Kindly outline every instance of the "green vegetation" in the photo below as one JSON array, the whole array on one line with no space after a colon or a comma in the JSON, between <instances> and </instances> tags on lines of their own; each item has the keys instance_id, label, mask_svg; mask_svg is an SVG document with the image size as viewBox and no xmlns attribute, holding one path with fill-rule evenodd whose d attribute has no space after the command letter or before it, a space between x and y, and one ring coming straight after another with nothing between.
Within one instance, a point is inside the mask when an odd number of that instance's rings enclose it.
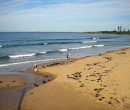
<instances>
[{"instance_id":1,"label":"green vegetation","mask_svg":"<svg viewBox=\"0 0 130 110\"><path fill-rule=\"evenodd\" d=\"M126 32L122 31L121 32L115 31L100 31L96 32L85 32L83 33L94 34L123 34L130 35L130 32L128 30L127 32L125 31Z\"/></svg>"},{"instance_id":2,"label":"green vegetation","mask_svg":"<svg viewBox=\"0 0 130 110\"><path fill-rule=\"evenodd\" d=\"M112 31L104 31L90 32L85 32L83 33L94 34L125 34L130 35L130 30L128 29L123 28L122 30L122 26L118 26L117 28L117 32L116 30Z\"/></svg>"}]
</instances>

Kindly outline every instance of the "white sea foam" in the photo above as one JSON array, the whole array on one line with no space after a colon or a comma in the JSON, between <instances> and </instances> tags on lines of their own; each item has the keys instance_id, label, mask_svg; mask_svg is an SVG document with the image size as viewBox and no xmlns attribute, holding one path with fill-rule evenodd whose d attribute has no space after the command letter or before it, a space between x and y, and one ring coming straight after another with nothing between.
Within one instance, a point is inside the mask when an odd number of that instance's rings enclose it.
<instances>
[{"instance_id":1,"label":"white sea foam","mask_svg":"<svg viewBox=\"0 0 130 110\"><path fill-rule=\"evenodd\" d=\"M83 43L95 43L99 41L97 41L80 41Z\"/></svg>"},{"instance_id":2,"label":"white sea foam","mask_svg":"<svg viewBox=\"0 0 130 110\"><path fill-rule=\"evenodd\" d=\"M81 47L69 48L71 50L76 50L88 48L91 48L93 46L83 46Z\"/></svg>"},{"instance_id":3,"label":"white sea foam","mask_svg":"<svg viewBox=\"0 0 130 110\"><path fill-rule=\"evenodd\" d=\"M47 43L43 43L46 45L47 45Z\"/></svg>"},{"instance_id":4,"label":"white sea foam","mask_svg":"<svg viewBox=\"0 0 130 110\"><path fill-rule=\"evenodd\" d=\"M93 47L103 47L105 45L103 44L101 45L93 45Z\"/></svg>"},{"instance_id":5,"label":"white sea foam","mask_svg":"<svg viewBox=\"0 0 130 110\"><path fill-rule=\"evenodd\" d=\"M66 52L68 50L66 49L61 49L58 51L62 52Z\"/></svg>"},{"instance_id":6,"label":"white sea foam","mask_svg":"<svg viewBox=\"0 0 130 110\"><path fill-rule=\"evenodd\" d=\"M3 45L0 45L0 49L2 46Z\"/></svg>"},{"instance_id":7,"label":"white sea foam","mask_svg":"<svg viewBox=\"0 0 130 110\"><path fill-rule=\"evenodd\" d=\"M23 64L30 63L43 61L48 61L53 60L55 59L48 59L44 60L39 60L29 61L21 62L13 63L5 64L1 64L0 67L10 66L15 65Z\"/></svg>"},{"instance_id":8,"label":"white sea foam","mask_svg":"<svg viewBox=\"0 0 130 110\"><path fill-rule=\"evenodd\" d=\"M5 64L1 64L0 67L10 66L17 65L30 63L41 62L46 62L56 60L60 60L64 58L58 58L56 59L51 59L39 60L29 61L21 62L11 63Z\"/></svg>"},{"instance_id":9,"label":"white sea foam","mask_svg":"<svg viewBox=\"0 0 130 110\"><path fill-rule=\"evenodd\" d=\"M26 57L35 56L37 54L34 53L32 54L28 54L18 55L14 55L8 56L11 58L15 58Z\"/></svg>"},{"instance_id":10,"label":"white sea foam","mask_svg":"<svg viewBox=\"0 0 130 110\"><path fill-rule=\"evenodd\" d=\"M123 46L121 47L126 48L130 47L130 46Z\"/></svg>"},{"instance_id":11,"label":"white sea foam","mask_svg":"<svg viewBox=\"0 0 130 110\"><path fill-rule=\"evenodd\" d=\"M38 52L41 54L45 54L47 52L43 51L45 52Z\"/></svg>"},{"instance_id":12,"label":"white sea foam","mask_svg":"<svg viewBox=\"0 0 130 110\"><path fill-rule=\"evenodd\" d=\"M99 37L93 37L93 40L99 39Z\"/></svg>"}]
</instances>

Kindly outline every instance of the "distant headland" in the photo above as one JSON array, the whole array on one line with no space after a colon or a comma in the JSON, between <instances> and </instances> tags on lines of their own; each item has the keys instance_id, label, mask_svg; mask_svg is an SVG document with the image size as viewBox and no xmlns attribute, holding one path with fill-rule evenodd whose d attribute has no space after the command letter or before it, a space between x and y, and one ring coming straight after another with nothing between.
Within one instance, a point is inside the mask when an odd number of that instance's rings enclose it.
<instances>
[{"instance_id":1,"label":"distant headland","mask_svg":"<svg viewBox=\"0 0 130 110\"><path fill-rule=\"evenodd\" d=\"M122 26L118 26L120 27L117 27L117 30L109 31L101 31L89 32L85 32L83 33L94 34L125 34L130 35L130 30L128 29L124 29L126 28L122 29Z\"/></svg>"}]
</instances>

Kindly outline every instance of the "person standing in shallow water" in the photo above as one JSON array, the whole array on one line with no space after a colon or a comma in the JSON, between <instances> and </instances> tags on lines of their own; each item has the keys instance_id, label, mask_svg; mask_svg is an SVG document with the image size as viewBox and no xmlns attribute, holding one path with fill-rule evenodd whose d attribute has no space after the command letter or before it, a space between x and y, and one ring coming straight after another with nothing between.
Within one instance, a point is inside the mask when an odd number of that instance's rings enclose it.
<instances>
[{"instance_id":1,"label":"person standing in shallow water","mask_svg":"<svg viewBox=\"0 0 130 110\"><path fill-rule=\"evenodd\" d=\"M34 78L35 78L35 81L34 86L38 86L36 87L40 86L36 83L38 83L39 75L37 73ZM34 70L36 74L38 71L38 67L36 63L34 66Z\"/></svg>"},{"instance_id":2,"label":"person standing in shallow water","mask_svg":"<svg viewBox=\"0 0 130 110\"><path fill-rule=\"evenodd\" d=\"M36 63L34 66L34 71L37 72L38 72L38 67Z\"/></svg>"},{"instance_id":3,"label":"person standing in shallow water","mask_svg":"<svg viewBox=\"0 0 130 110\"><path fill-rule=\"evenodd\" d=\"M67 51L67 59L71 59L70 58L69 48Z\"/></svg>"}]
</instances>

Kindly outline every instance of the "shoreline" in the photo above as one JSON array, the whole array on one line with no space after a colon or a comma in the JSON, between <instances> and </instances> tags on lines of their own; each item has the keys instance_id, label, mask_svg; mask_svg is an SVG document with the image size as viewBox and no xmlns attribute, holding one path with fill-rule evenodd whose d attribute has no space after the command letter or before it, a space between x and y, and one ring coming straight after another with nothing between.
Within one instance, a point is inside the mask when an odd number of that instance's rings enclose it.
<instances>
[{"instance_id":1,"label":"shoreline","mask_svg":"<svg viewBox=\"0 0 130 110\"><path fill-rule=\"evenodd\" d=\"M90 110L124 110L129 110L130 108L130 88L128 84L130 81L129 82L130 73L129 75L130 69L129 71L130 65L130 60L128 60L130 57L130 48L124 48L126 49L122 49L113 51L106 52L106 53L93 56L88 56L72 60L72 59L61 61L57 61L49 63L43 64L38 65L39 71L39 73L53 77L55 79L50 82L40 86L37 88L33 89L26 94L23 101L22 106L22 110L26 110L30 109L35 110L37 109L42 110L42 109L49 110L58 110L56 109L65 110L70 110L74 109L78 110L79 108L83 110L89 109ZM29 71L33 71L33 68L29 68ZM125 70L125 75L121 73ZM34 102L36 101L37 103Z\"/></svg>"},{"instance_id":2,"label":"shoreline","mask_svg":"<svg viewBox=\"0 0 130 110\"><path fill-rule=\"evenodd\" d=\"M125 35L130 35L130 32L126 32L122 31L121 32L115 31L100 31L96 32L84 32L82 33L89 34L112 34Z\"/></svg>"}]
</instances>

